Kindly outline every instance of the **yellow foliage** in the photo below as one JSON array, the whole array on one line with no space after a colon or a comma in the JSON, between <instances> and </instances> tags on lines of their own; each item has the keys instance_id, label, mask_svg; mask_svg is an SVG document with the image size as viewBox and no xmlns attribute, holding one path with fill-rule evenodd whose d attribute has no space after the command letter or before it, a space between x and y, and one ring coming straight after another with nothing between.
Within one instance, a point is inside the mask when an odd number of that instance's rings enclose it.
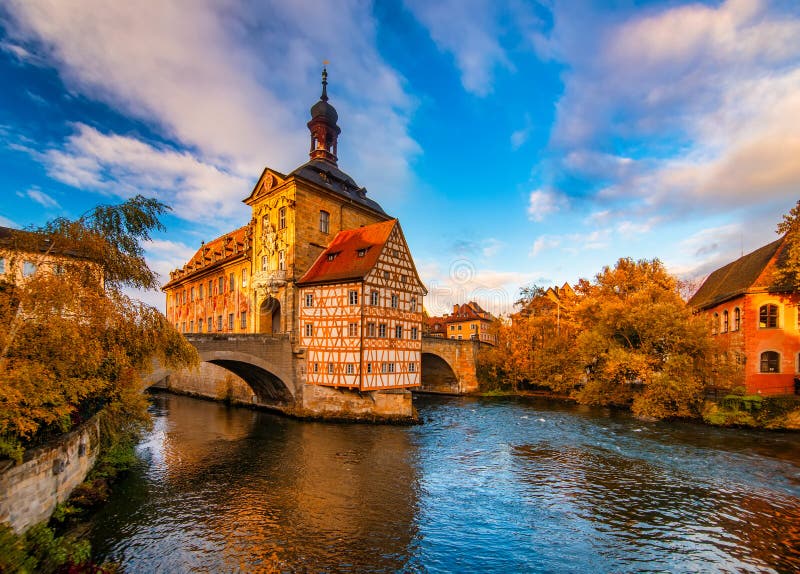
<instances>
[{"instance_id":1,"label":"yellow foliage","mask_svg":"<svg viewBox=\"0 0 800 574\"><path fill-rule=\"evenodd\" d=\"M0 285L0 443L0 456L11 453L15 445L28 444L39 435L64 432L104 407L135 425L146 420L146 401L142 395L140 373L150 370L153 357L170 366L190 365L197 361L196 353L159 311L121 294L118 285L146 282L151 275L141 259L142 269L133 269L137 247L128 241L127 249L135 256L127 257L107 241L103 249L98 245L104 236L95 229L86 233L86 243L75 240L82 223L61 222L70 235L59 235L56 228L49 227L50 245L69 242L71 253L94 253L92 261L73 258L65 262L58 273L38 272L21 283ZM102 281L97 269L114 269L113 281Z\"/></svg>"}]
</instances>

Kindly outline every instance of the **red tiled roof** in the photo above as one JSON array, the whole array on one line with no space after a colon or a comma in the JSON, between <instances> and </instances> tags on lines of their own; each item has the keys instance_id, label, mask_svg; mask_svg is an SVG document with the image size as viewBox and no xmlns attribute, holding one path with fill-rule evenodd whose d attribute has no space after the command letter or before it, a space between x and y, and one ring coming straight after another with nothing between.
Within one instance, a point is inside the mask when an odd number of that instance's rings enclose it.
<instances>
[{"instance_id":1,"label":"red tiled roof","mask_svg":"<svg viewBox=\"0 0 800 574\"><path fill-rule=\"evenodd\" d=\"M204 243L183 267L172 272L170 281L164 285L163 289L180 280L189 277L195 273L206 269L213 264L220 263L240 256L248 246L248 237L250 233L250 223L242 227L216 238L208 243Z\"/></svg>"},{"instance_id":2,"label":"red tiled roof","mask_svg":"<svg viewBox=\"0 0 800 574\"><path fill-rule=\"evenodd\" d=\"M492 315L483 309L475 302L472 301L468 303L459 305L457 310L448 315L429 317L427 320L428 325L432 328L437 324L443 324L458 323L477 320L490 321L495 319Z\"/></svg>"},{"instance_id":3,"label":"red tiled roof","mask_svg":"<svg viewBox=\"0 0 800 574\"><path fill-rule=\"evenodd\" d=\"M391 232L397 223L396 219L386 221L339 232L314 263L298 282L300 284L328 283L362 279L375 265L379 255ZM359 250L366 250L363 256L358 255Z\"/></svg>"}]
</instances>

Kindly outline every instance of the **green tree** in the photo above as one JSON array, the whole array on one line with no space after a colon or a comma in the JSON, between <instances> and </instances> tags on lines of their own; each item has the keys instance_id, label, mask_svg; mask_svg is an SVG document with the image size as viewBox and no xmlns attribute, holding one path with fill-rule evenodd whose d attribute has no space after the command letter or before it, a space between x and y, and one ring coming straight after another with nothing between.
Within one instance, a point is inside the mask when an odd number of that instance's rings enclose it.
<instances>
[{"instance_id":1,"label":"green tree","mask_svg":"<svg viewBox=\"0 0 800 574\"><path fill-rule=\"evenodd\" d=\"M48 435L65 432L105 406L104 428L107 434L132 432L148 423L141 375L150 369L154 358L171 367L190 365L197 361L196 352L159 311L124 294L123 287L157 288L156 276L145 263L141 242L149 239L151 231L164 229L158 218L169 209L161 202L137 196L117 206L99 206L76 220L57 219L40 228L13 234L8 247L13 254L36 254L45 263L32 277L0 286L0 454L20 460L23 448Z\"/></svg>"}]
</instances>

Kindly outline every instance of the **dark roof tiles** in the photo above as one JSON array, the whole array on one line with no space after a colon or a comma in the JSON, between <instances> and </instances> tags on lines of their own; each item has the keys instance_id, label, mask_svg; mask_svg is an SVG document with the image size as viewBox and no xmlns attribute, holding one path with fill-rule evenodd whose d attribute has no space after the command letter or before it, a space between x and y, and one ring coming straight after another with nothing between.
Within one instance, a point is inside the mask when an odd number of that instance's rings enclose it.
<instances>
[{"instance_id":1,"label":"dark roof tiles","mask_svg":"<svg viewBox=\"0 0 800 574\"><path fill-rule=\"evenodd\" d=\"M759 278L777 253L784 239L781 238L750 253L712 272L689 301L690 305L697 308L705 308L710 307L742 294L753 288L769 288L769 284L757 285Z\"/></svg>"}]
</instances>

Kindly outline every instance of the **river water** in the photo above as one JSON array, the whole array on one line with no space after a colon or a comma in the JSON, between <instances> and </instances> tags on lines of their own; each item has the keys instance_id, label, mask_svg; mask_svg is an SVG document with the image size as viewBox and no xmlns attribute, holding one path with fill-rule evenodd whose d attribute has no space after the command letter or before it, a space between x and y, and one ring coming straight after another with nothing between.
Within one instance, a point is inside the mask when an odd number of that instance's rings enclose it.
<instances>
[{"instance_id":1,"label":"river water","mask_svg":"<svg viewBox=\"0 0 800 574\"><path fill-rule=\"evenodd\" d=\"M688 424L644 423L622 413L530 399L414 398L425 424L410 427L312 423L161 393L154 397L155 426L137 448L141 463L116 489L112 499L93 521L91 539L97 558L117 560L130 572L800 572L800 435L718 429Z\"/></svg>"}]
</instances>

